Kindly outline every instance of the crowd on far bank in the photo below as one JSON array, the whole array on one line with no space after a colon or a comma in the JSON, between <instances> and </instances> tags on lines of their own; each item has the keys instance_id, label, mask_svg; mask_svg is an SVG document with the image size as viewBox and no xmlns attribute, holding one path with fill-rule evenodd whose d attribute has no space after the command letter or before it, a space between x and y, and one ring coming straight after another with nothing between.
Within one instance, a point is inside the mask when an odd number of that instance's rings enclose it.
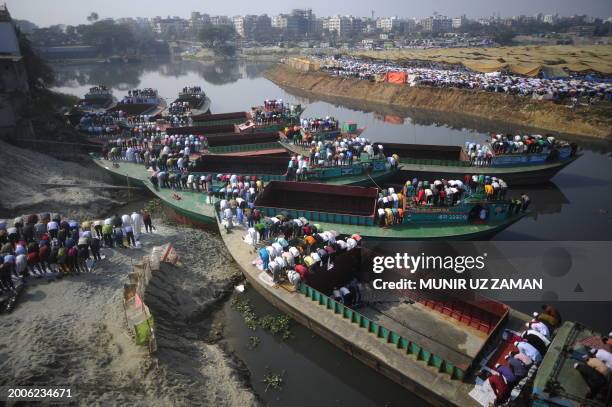
<instances>
[{"instance_id":1,"label":"crowd on far bank","mask_svg":"<svg viewBox=\"0 0 612 407\"><path fill-rule=\"evenodd\" d=\"M463 67L449 68L447 64L436 66L434 62L428 67L415 67L402 65L388 61L371 61L347 57L320 60L322 70L334 76L349 77L373 81L377 80L389 72L395 72L405 74L405 82L410 86L423 86L466 89L509 94L558 100L585 98L590 102L601 101L612 101L612 83L588 80L587 78L556 78L550 79L535 77L529 77L503 72L482 73L469 70Z\"/></svg>"}]
</instances>

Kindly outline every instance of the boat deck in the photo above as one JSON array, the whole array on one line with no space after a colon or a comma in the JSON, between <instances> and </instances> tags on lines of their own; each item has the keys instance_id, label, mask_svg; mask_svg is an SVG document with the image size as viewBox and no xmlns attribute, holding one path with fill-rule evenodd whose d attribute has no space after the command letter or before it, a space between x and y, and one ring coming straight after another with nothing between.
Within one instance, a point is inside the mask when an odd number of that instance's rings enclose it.
<instances>
[{"instance_id":1,"label":"boat deck","mask_svg":"<svg viewBox=\"0 0 612 407\"><path fill-rule=\"evenodd\" d=\"M279 148L274 149L269 149L253 151L243 151L223 153L222 155L233 156L286 156L286 150Z\"/></svg>"},{"instance_id":2,"label":"boat deck","mask_svg":"<svg viewBox=\"0 0 612 407\"><path fill-rule=\"evenodd\" d=\"M119 161L119 167L112 167L112 162L105 160L95 159L94 162L103 168L119 176L128 178L135 183L139 182L158 198L162 200L181 214L190 215L199 220L205 222L210 222L214 221L214 209L213 205L207 203L207 194L202 192L198 193L185 190L173 190L169 188L163 188L155 189L149 180L149 173L142 164L131 163ZM214 182L213 187L219 187L221 184Z\"/></svg>"},{"instance_id":3,"label":"boat deck","mask_svg":"<svg viewBox=\"0 0 612 407\"><path fill-rule=\"evenodd\" d=\"M410 240L463 240L486 239L521 219L525 214L511 218L497 224L456 224L434 225L404 225L397 227L382 227L378 226L342 224L318 221L310 218L312 222L318 224L324 230L334 230L344 235L357 234L366 237L383 240L389 239ZM304 216L308 219L308 213ZM282 210L283 209L279 209L279 214Z\"/></svg>"},{"instance_id":4,"label":"boat deck","mask_svg":"<svg viewBox=\"0 0 612 407\"><path fill-rule=\"evenodd\" d=\"M435 354L449 361L455 365L467 369L486 342L488 334L465 325L459 324L456 320L437 312L432 311L421 303L414 303L375 304L360 308L359 312L375 322L397 333L406 338L411 338L426 349L436 349Z\"/></svg>"},{"instance_id":5,"label":"boat deck","mask_svg":"<svg viewBox=\"0 0 612 407\"><path fill-rule=\"evenodd\" d=\"M452 173L459 172L473 174L499 175L508 174L519 174L529 171L553 169L557 168L561 165L564 166L568 164L572 161L556 162L545 164L541 164L525 166L490 167L466 166L453 166L410 163L400 160L401 164L401 171L416 172Z\"/></svg>"}]
</instances>

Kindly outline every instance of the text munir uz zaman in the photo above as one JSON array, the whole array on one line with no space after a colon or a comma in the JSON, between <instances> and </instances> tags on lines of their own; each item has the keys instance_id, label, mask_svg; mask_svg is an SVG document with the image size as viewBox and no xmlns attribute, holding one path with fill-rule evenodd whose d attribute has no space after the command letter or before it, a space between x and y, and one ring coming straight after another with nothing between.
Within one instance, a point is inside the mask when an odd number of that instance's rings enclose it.
<instances>
[{"instance_id":1,"label":"text munir uz zaman","mask_svg":"<svg viewBox=\"0 0 612 407\"><path fill-rule=\"evenodd\" d=\"M543 279L537 279L462 278L447 279L443 278L428 278L415 280L403 278L398 281L384 281L380 278L373 280L372 284L375 289L441 290L464 290L468 289L477 290L510 290L514 289L529 290L543 290ZM378 275L386 270L403 270L412 274L422 270L452 271L458 274L473 270L483 270L486 266L485 261L487 254L479 256L437 256L421 254L416 257L407 253L396 253L396 256L374 256L373 261L373 272Z\"/></svg>"}]
</instances>

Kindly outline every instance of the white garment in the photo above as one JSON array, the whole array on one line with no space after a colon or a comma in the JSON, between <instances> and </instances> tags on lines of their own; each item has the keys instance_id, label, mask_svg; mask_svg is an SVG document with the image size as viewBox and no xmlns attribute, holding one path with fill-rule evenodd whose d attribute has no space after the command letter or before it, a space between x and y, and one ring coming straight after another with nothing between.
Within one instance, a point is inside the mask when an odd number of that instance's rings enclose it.
<instances>
[{"instance_id":1,"label":"white garment","mask_svg":"<svg viewBox=\"0 0 612 407\"><path fill-rule=\"evenodd\" d=\"M249 228L248 231L248 235L251 241L252 246L253 245L256 245L259 241L259 233L253 228Z\"/></svg>"},{"instance_id":2,"label":"white garment","mask_svg":"<svg viewBox=\"0 0 612 407\"><path fill-rule=\"evenodd\" d=\"M550 337L550 332L548 327L544 323L540 322L533 322L529 324L530 329L534 330L538 332L548 338Z\"/></svg>"},{"instance_id":3,"label":"white garment","mask_svg":"<svg viewBox=\"0 0 612 407\"><path fill-rule=\"evenodd\" d=\"M139 239L138 238L142 232L143 222L142 216L138 213L137 212L133 212L131 216L131 218L134 234L135 239Z\"/></svg>"},{"instance_id":4,"label":"white garment","mask_svg":"<svg viewBox=\"0 0 612 407\"><path fill-rule=\"evenodd\" d=\"M604 349L597 349L597 350L594 356L598 359L605 363L608 368L612 370L612 353L611 353Z\"/></svg>"}]
</instances>

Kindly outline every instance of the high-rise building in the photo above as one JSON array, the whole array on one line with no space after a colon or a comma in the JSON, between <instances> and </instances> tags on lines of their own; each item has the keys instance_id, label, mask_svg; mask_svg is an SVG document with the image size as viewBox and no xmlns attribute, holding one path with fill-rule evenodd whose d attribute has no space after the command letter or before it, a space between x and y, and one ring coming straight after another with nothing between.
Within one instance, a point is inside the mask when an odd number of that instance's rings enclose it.
<instances>
[{"instance_id":1,"label":"high-rise building","mask_svg":"<svg viewBox=\"0 0 612 407\"><path fill-rule=\"evenodd\" d=\"M399 29L400 25L400 21L398 17L394 16L392 17L388 17L378 18L376 21L376 27L381 30L387 32L395 31L395 30Z\"/></svg>"},{"instance_id":2,"label":"high-rise building","mask_svg":"<svg viewBox=\"0 0 612 407\"><path fill-rule=\"evenodd\" d=\"M247 17L241 16L235 16L232 18L234 29L239 36L244 38L246 36L245 33L245 25L247 25Z\"/></svg>"},{"instance_id":3,"label":"high-rise building","mask_svg":"<svg viewBox=\"0 0 612 407\"><path fill-rule=\"evenodd\" d=\"M452 20L444 16L437 15L435 16L429 17L423 20L422 19L422 23L424 31L433 33L448 32L452 31Z\"/></svg>"},{"instance_id":4,"label":"high-rise building","mask_svg":"<svg viewBox=\"0 0 612 407\"><path fill-rule=\"evenodd\" d=\"M341 16L337 15L329 18L326 25L328 30L337 34L338 36L343 37L356 33L361 32L363 27L363 22L360 18L352 16Z\"/></svg>"},{"instance_id":5,"label":"high-rise building","mask_svg":"<svg viewBox=\"0 0 612 407\"><path fill-rule=\"evenodd\" d=\"M271 30L271 18L265 14L263 15L255 15L237 16L233 17L233 22L236 33L241 37L245 39L249 39L262 40L269 39Z\"/></svg>"},{"instance_id":6,"label":"high-rise building","mask_svg":"<svg viewBox=\"0 0 612 407\"><path fill-rule=\"evenodd\" d=\"M452 20L452 28L455 29L460 28L466 24L467 20L466 16L464 15L463 15L459 17L454 17Z\"/></svg>"},{"instance_id":7,"label":"high-rise building","mask_svg":"<svg viewBox=\"0 0 612 407\"><path fill-rule=\"evenodd\" d=\"M403 21L403 31L406 33L414 32L416 29L416 24L417 26L415 19L411 18L410 18Z\"/></svg>"},{"instance_id":8,"label":"high-rise building","mask_svg":"<svg viewBox=\"0 0 612 407\"><path fill-rule=\"evenodd\" d=\"M210 23L213 25L233 25L233 21L230 17L222 15L218 15L220 16L211 16L210 19Z\"/></svg>"},{"instance_id":9,"label":"high-rise building","mask_svg":"<svg viewBox=\"0 0 612 407\"><path fill-rule=\"evenodd\" d=\"M210 17L208 14L204 14L197 12L192 12L191 17L189 21L190 28L193 30L198 31L205 25L210 23Z\"/></svg>"},{"instance_id":10,"label":"high-rise building","mask_svg":"<svg viewBox=\"0 0 612 407\"><path fill-rule=\"evenodd\" d=\"M316 16L313 14L312 9L293 9L290 15L296 19L298 33L303 34L311 34L316 32L317 25L316 20L317 22Z\"/></svg>"},{"instance_id":11,"label":"high-rise building","mask_svg":"<svg viewBox=\"0 0 612 407\"><path fill-rule=\"evenodd\" d=\"M281 14L272 17L271 24L272 27L279 29L286 35L292 38L297 37L300 33L300 26L299 17L289 14Z\"/></svg>"}]
</instances>

